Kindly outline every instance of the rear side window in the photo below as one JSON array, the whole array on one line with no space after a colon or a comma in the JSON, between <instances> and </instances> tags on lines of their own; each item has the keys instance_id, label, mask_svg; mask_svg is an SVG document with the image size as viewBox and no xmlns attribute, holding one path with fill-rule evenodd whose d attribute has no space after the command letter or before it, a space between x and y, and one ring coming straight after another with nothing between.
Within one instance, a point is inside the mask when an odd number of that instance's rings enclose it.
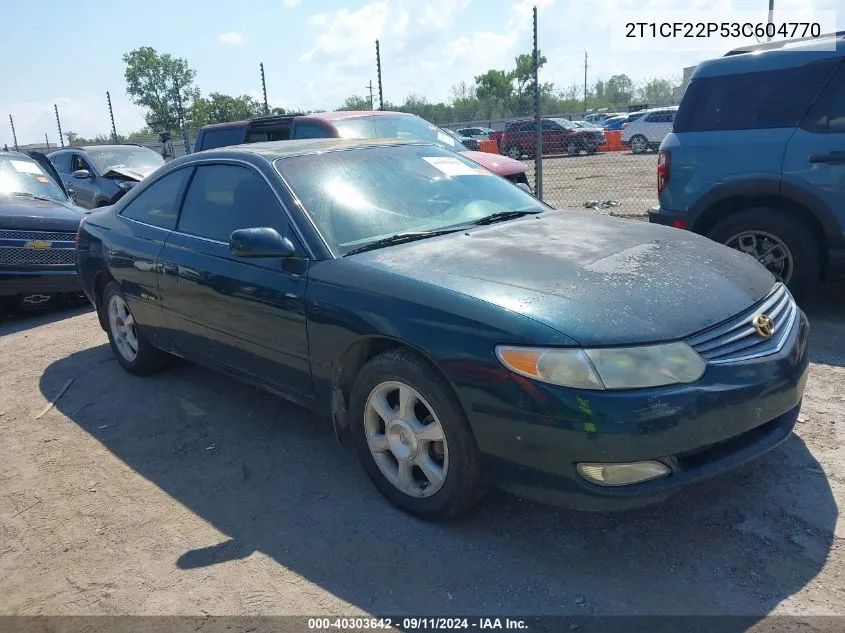
<instances>
[{"instance_id":1,"label":"rear side window","mask_svg":"<svg viewBox=\"0 0 845 633\"><path fill-rule=\"evenodd\" d=\"M62 153L52 157L51 161L56 169L60 174L67 174L71 173L70 162L70 154L66 153Z\"/></svg>"},{"instance_id":2,"label":"rear side window","mask_svg":"<svg viewBox=\"0 0 845 633\"><path fill-rule=\"evenodd\" d=\"M266 181L252 169L240 166L220 164L198 167L185 198L179 222L179 231L185 233L221 242L227 243L232 232L239 229L265 227L275 228L283 235L287 234L288 222L278 200Z\"/></svg>"},{"instance_id":3,"label":"rear side window","mask_svg":"<svg viewBox=\"0 0 845 633\"><path fill-rule=\"evenodd\" d=\"M244 135L245 131L244 127L233 127L206 131L203 135L201 150L203 150L240 144L244 143Z\"/></svg>"},{"instance_id":4,"label":"rear side window","mask_svg":"<svg viewBox=\"0 0 845 633\"><path fill-rule=\"evenodd\" d=\"M651 123L665 123L672 122L674 117L674 111L666 111L664 112L655 112L647 116L644 120Z\"/></svg>"},{"instance_id":5,"label":"rear side window","mask_svg":"<svg viewBox=\"0 0 845 633\"><path fill-rule=\"evenodd\" d=\"M325 138L329 138L330 136L327 130L321 125L314 123L297 123L295 126L293 138L298 139Z\"/></svg>"},{"instance_id":6,"label":"rear side window","mask_svg":"<svg viewBox=\"0 0 845 633\"><path fill-rule=\"evenodd\" d=\"M169 174L151 184L126 206L122 212L121 216L150 225L169 230L175 229L179 206L184 188L193 168L187 167Z\"/></svg>"},{"instance_id":7,"label":"rear side window","mask_svg":"<svg viewBox=\"0 0 845 633\"><path fill-rule=\"evenodd\" d=\"M698 81L695 91L688 90L683 101L696 97L688 117L680 117L675 126L675 132L714 131L794 127L798 125L830 76L839 60L826 60L801 67L705 78Z\"/></svg>"},{"instance_id":8,"label":"rear side window","mask_svg":"<svg viewBox=\"0 0 845 633\"><path fill-rule=\"evenodd\" d=\"M813 132L822 132L845 133L845 62L843 62L807 115L802 127Z\"/></svg>"},{"instance_id":9,"label":"rear side window","mask_svg":"<svg viewBox=\"0 0 845 633\"><path fill-rule=\"evenodd\" d=\"M291 125L288 123L284 123L273 126L263 126L259 128L250 128L248 132L246 142L251 143L275 141L286 141L291 139Z\"/></svg>"}]
</instances>

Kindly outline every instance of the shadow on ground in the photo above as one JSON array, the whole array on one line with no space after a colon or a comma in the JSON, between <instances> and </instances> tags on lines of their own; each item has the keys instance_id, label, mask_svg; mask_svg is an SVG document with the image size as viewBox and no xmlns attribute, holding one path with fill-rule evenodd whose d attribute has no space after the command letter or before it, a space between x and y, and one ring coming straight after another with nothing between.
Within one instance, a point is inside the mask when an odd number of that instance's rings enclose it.
<instances>
[{"instance_id":1,"label":"shadow on ground","mask_svg":"<svg viewBox=\"0 0 845 633\"><path fill-rule=\"evenodd\" d=\"M83 302L79 301L66 303L60 303L55 306L41 309L17 309L0 311L0 336L21 332L88 312L94 309L87 301Z\"/></svg>"},{"instance_id":2,"label":"shadow on ground","mask_svg":"<svg viewBox=\"0 0 845 633\"><path fill-rule=\"evenodd\" d=\"M845 367L845 282L841 283L831 283L820 285L813 295L803 302L802 307L805 311L811 323L811 358L813 362Z\"/></svg>"},{"instance_id":3,"label":"shadow on ground","mask_svg":"<svg viewBox=\"0 0 845 633\"><path fill-rule=\"evenodd\" d=\"M375 614L586 615L642 614L673 615L733 614L759 617L809 583L820 571L832 546L837 509L822 468L797 436L752 465L682 493L662 505L621 514L584 514L549 508L494 493L471 515L447 524L425 524L390 507L370 485L350 448L338 445L330 429L293 405L198 367L186 364L154 377L139 379L121 372L105 344L57 361L44 372L40 387L45 397L52 397L70 376L77 381L56 406L129 466L230 538L185 552L173 561L174 568L201 568L261 552L347 602Z\"/></svg>"}]
</instances>

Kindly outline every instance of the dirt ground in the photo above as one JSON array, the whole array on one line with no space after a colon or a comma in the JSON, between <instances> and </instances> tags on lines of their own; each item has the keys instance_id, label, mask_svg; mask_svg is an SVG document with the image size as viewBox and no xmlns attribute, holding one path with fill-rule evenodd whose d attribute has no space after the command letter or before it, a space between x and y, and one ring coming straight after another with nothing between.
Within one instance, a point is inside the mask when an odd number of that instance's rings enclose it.
<instances>
[{"instance_id":1,"label":"dirt ground","mask_svg":"<svg viewBox=\"0 0 845 633\"><path fill-rule=\"evenodd\" d=\"M183 365L155 377L137 378L121 371L90 309L63 310L36 317L16 317L0 322L0 615L133 614L352 614L603 615L632 614L845 615L845 524L838 511L845 498L845 286L829 286L806 308L812 323L812 367L797 433L783 446L746 468L692 488L661 505L621 514L583 514L545 507L493 492L478 511L448 524L425 524L390 507L371 486L350 448L339 445L330 430L293 405L195 366ZM72 378L73 382L51 410L37 417Z\"/></svg>"},{"instance_id":2,"label":"dirt ground","mask_svg":"<svg viewBox=\"0 0 845 633\"><path fill-rule=\"evenodd\" d=\"M614 200L620 204L598 210L602 213L610 213L627 217L645 216L649 207L657 205L656 153L650 152L638 156L627 151L600 153L592 155L550 157L543 160L543 199L549 204L558 208L583 209L586 202ZM534 160L526 160L529 181L535 188Z\"/></svg>"}]
</instances>

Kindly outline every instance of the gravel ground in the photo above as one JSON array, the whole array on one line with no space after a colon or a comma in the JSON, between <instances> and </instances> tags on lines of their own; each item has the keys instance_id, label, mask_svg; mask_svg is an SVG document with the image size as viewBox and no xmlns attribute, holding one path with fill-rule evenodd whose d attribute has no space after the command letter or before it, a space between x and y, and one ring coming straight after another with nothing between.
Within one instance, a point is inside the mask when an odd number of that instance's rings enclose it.
<instances>
[{"instance_id":1,"label":"gravel ground","mask_svg":"<svg viewBox=\"0 0 845 633\"><path fill-rule=\"evenodd\" d=\"M845 499L845 435L841 424L845 401L845 287L829 286L807 310L812 322L812 369L797 433L780 448L746 468L691 489L658 506L620 514L583 514L541 506L493 492L478 511L448 524L425 524L391 508L371 486L350 449L337 444L331 431L293 405L195 366L183 365L151 378L133 378L118 367L91 310L79 309L4 320L0 330L0 614L32 615L101 614L439 614L584 615L638 614L845 615L845 526L837 508ZM73 382L51 410L37 417L71 378Z\"/></svg>"},{"instance_id":2,"label":"gravel ground","mask_svg":"<svg viewBox=\"0 0 845 633\"><path fill-rule=\"evenodd\" d=\"M547 203L559 208L583 208L586 202L614 200L622 204L599 211L628 217L645 216L649 207L657 205L656 154L652 152L636 156L629 152L609 152L573 157L563 156L543 159L543 198ZM529 182L535 187L534 160L526 160Z\"/></svg>"}]
</instances>

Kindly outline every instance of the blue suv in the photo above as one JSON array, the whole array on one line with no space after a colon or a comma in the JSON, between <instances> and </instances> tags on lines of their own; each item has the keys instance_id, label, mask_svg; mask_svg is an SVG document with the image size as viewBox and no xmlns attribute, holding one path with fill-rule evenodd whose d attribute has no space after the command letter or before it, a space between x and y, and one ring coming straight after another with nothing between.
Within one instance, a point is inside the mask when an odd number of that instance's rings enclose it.
<instances>
[{"instance_id":1,"label":"blue suv","mask_svg":"<svg viewBox=\"0 0 845 633\"><path fill-rule=\"evenodd\" d=\"M726 56L701 63L693 74L674 121L674 130L661 143L657 165L659 205L649 211L650 221L693 231L754 256L798 295L805 294L815 283L845 269L845 31L817 38L766 43L729 52Z\"/></svg>"}]
</instances>

